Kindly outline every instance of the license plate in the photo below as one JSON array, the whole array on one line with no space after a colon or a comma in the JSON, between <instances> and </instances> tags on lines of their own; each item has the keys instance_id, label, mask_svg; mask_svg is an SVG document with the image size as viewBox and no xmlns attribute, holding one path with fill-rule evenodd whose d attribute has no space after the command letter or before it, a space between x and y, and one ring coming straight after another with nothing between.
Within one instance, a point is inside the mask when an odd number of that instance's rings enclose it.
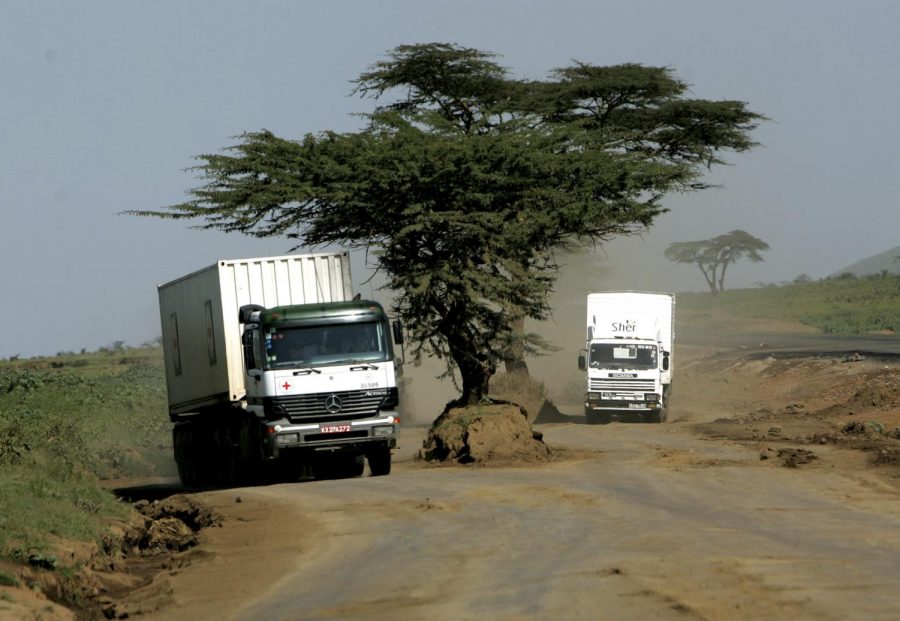
<instances>
[{"instance_id":1,"label":"license plate","mask_svg":"<svg viewBox=\"0 0 900 621\"><path fill-rule=\"evenodd\" d=\"M342 433L351 431L351 426L348 424L340 424L338 425L324 425L320 426L320 433Z\"/></svg>"},{"instance_id":2,"label":"license plate","mask_svg":"<svg viewBox=\"0 0 900 621\"><path fill-rule=\"evenodd\" d=\"M645 405L641 404L635 403L630 403L629 406L630 409L643 409Z\"/></svg>"}]
</instances>

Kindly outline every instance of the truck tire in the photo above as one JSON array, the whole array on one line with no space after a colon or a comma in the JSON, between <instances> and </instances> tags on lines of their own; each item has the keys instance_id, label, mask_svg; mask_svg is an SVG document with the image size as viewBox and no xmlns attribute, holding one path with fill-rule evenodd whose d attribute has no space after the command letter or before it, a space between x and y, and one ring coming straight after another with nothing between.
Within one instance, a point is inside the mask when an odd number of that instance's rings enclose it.
<instances>
[{"instance_id":1,"label":"truck tire","mask_svg":"<svg viewBox=\"0 0 900 621\"><path fill-rule=\"evenodd\" d=\"M213 469L212 475L216 484L224 486L230 485L234 482L236 471L236 457L232 435L229 428L225 427L219 427L214 430L212 437L212 445L213 459L212 463Z\"/></svg>"},{"instance_id":2,"label":"truck tire","mask_svg":"<svg viewBox=\"0 0 900 621\"><path fill-rule=\"evenodd\" d=\"M367 455L368 464L371 476L384 476L390 474L392 463L392 456L390 448L384 446L371 451Z\"/></svg>"},{"instance_id":3,"label":"truck tire","mask_svg":"<svg viewBox=\"0 0 900 621\"><path fill-rule=\"evenodd\" d=\"M174 455L177 467L179 478L183 486L188 487L195 487L198 483L198 476L193 457L194 449L190 423L177 423L173 429L173 439Z\"/></svg>"},{"instance_id":4,"label":"truck tire","mask_svg":"<svg viewBox=\"0 0 900 621\"><path fill-rule=\"evenodd\" d=\"M184 428L183 462L187 481L181 479L185 485L191 487L203 487L215 483L217 479L215 431L209 423L199 416L185 423Z\"/></svg>"}]
</instances>

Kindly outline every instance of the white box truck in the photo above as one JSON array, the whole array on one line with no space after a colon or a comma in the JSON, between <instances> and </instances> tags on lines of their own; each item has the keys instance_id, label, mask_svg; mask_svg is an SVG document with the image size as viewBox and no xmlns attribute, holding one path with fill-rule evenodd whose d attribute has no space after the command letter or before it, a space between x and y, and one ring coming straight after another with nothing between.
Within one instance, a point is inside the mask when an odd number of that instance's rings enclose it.
<instances>
[{"instance_id":1,"label":"white box truck","mask_svg":"<svg viewBox=\"0 0 900 621\"><path fill-rule=\"evenodd\" d=\"M611 291L589 294L587 298L587 342L578 359L579 368L586 371L585 417L589 424L607 424L615 416L638 414L647 421L659 423L666 419L674 366L674 312L675 298L673 294L629 291Z\"/></svg>"},{"instance_id":2,"label":"white box truck","mask_svg":"<svg viewBox=\"0 0 900 621\"><path fill-rule=\"evenodd\" d=\"M221 261L158 287L170 419L173 423L174 456L184 485L222 484L255 476L266 463L292 471L298 465L318 476L358 476L364 472L366 458L372 475L388 475L399 428L397 374L401 360L395 359L393 344L403 345L399 322L391 323L380 304L352 295L349 254L338 252Z\"/></svg>"}]
</instances>

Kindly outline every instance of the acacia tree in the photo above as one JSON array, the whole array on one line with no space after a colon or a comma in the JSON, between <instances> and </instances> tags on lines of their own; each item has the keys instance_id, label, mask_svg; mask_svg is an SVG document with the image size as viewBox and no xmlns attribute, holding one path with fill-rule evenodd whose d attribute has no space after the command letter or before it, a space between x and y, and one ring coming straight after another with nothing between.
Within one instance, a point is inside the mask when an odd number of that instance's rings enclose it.
<instances>
[{"instance_id":1,"label":"acacia tree","mask_svg":"<svg viewBox=\"0 0 900 621\"><path fill-rule=\"evenodd\" d=\"M130 212L138 215L200 220L199 228L235 231L259 237L287 236L303 247L332 244L365 249L395 294L394 310L409 328L414 355L435 354L460 372L463 403L475 403L487 395L490 378L517 342L522 350L540 346L516 333L524 318L546 319L547 299L556 275L555 250L586 241L594 243L647 228L663 210L661 199L666 193L706 188L700 177L704 168L720 162L721 151L743 151L754 146L748 135L762 117L748 110L743 102L684 99L686 87L669 69L628 65L601 67L580 63L555 71L544 81L514 80L491 53L444 43L399 46L357 78L354 93L378 101L359 132L309 134L297 141L280 138L265 130L242 134L224 153L200 155L197 169L207 183L191 191L189 201L157 211Z\"/></svg>"},{"instance_id":2,"label":"acacia tree","mask_svg":"<svg viewBox=\"0 0 900 621\"><path fill-rule=\"evenodd\" d=\"M742 230L735 230L707 240L688 242L677 242L669 245L663 253L670 260L677 263L696 264L703 275L713 295L724 290L724 278L728 266L740 259L745 258L753 262L759 262L764 260L759 253L769 249L769 245L760 239Z\"/></svg>"}]
</instances>

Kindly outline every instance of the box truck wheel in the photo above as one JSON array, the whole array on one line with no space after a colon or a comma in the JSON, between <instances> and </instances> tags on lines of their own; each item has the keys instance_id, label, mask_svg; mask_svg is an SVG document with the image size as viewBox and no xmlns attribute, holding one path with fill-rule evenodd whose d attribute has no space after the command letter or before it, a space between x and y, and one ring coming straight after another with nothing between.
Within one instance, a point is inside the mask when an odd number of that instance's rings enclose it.
<instances>
[{"instance_id":1,"label":"box truck wheel","mask_svg":"<svg viewBox=\"0 0 900 621\"><path fill-rule=\"evenodd\" d=\"M367 453L367 457L371 476L382 476L390 474L391 470L392 460L391 450L385 444L377 448L372 450Z\"/></svg>"},{"instance_id":2,"label":"box truck wheel","mask_svg":"<svg viewBox=\"0 0 900 621\"><path fill-rule=\"evenodd\" d=\"M203 483L202 474L198 466L196 455L198 448L194 435L195 431L193 425L189 422L179 422L173 429L173 436L174 454L180 480L185 487L194 487Z\"/></svg>"},{"instance_id":3,"label":"box truck wheel","mask_svg":"<svg viewBox=\"0 0 900 621\"><path fill-rule=\"evenodd\" d=\"M229 428L225 427L219 427L214 430L212 437L213 463L213 477L217 483L225 485L232 483L235 477L236 467L234 444L232 440L232 435Z\"/></svg>"},{"instance_id":4,"label":"box truck wheel","mask_svg":"<svg viewBox=\"0 0 900 621\"><path fill-rule=\"evenodd\" d=\"M179 478L184 486L189 487L196 484L196 475L190 456L190 426L186 423L177 423L173 429L173 437L174 457L176 462Z\"/></svg>"}]
</instances>

